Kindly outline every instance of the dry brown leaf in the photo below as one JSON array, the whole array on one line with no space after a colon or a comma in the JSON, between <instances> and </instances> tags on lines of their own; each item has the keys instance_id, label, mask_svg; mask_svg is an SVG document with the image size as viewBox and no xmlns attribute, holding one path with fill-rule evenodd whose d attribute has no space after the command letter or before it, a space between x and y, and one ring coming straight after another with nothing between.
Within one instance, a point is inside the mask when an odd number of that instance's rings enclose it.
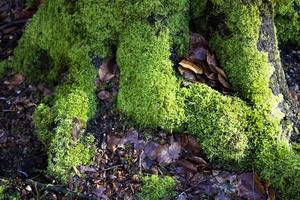
<instances>
[{"instance_id":1,"label":"dry brown leaf","mask_svg":"<svg viewBox=\"0 0 300 200\"><path fill-rule=\"evenodd\" d=\"M207 75L207 78L211 80L218 80L218 75L215 73L209 73L211 74Z\"/></svg>"},{"instance_id":2,"label":"dry brown leaf","mask_svg":"<svg viewBox=\"0 0 300 200\"><path fill-rule=\"evenodd\" d=\"M110 58L106 60L101 64L98 71L99 79L102 81L108 81L112 80L115 76L116 71L115 66L115 62L113 58Z\"/></svg>"},{"instance_id":3,"label":"dry brown leaf","mask_svg":"<svg viewBox=\"0 0 300 200\"><path fill-rule=\"evenodd\" d=\"M106 141L108 149L113 152L115 152L116 149L120 147L124 147L124 141L123 139L113 135L108 135L107 137L107 141Z\"/></svg>"},{"instance_id":4,"label":"dry brown leaf","mask_svg":"<svg viewBox=\"0 0 300 200\"><path fill-rule=\"evenodd\" d=\"M110 98L111 97L111 93L110 92L103 90L105 91L100 91L97 95L100 100L106 100Z\"/></svg>"},{"instance_id":5,"label":"dry brown leaf","mask_svg":"<svg viewBox=\"0 0 300 200\"><path fill-rule=\"evenodd\" d=\"M210 53L208 53L207 56L207 62L209 66L217 66L217 63L214 55Z\"/></svg>"},{"instance_id":6,"label":"dry brown leaf","mask_svg":"<svg viewBox=\"0 0 300 200\"><path fill-rule=\"evenodd\" d=\"M5 81L5 84L9 85L10 90L11 89L21 84L25 79L23 75L19 74L15 74L9 81Z\"/></svg>"},{"instance_id":7,"label":"dry brown leaf","mask_svg":"<svg viewBox=\"0 0 300 200\"><path fill-rule=\"evenodd\" d=\"M193 48L192 47L191 52L188 58L189 60L197 62L198 61L203 61L207 58L206 57L208 50L201 47L196 47L198 48Z\"/></svg>"},{"instance_id":8,"label":"dry brown leaf","mask_svg":"<svg viewBox=\"0 0 300 200\"><path fill-rule=\"evenodd\" d=\"M192 73L192 71L182 67L183 66L179 66L178 71L179 69L180 74L186 79L191 81L195 81L196 80L196 76L195 75L193 71Z\"/></svg>"},{"instance_id":9,"label":"dry brown leaf","mask_svg":"<svg viewBox=\"0 0 300 200\"><path fill-rule=\"evenodd\" d=\"M222 75L218 74L218 79L223 86L228 89L231 89L231 86L227 81Z\"/></svg>"},{"instance_id":10,"label":"dry brown leaf","mask_svg":"<svg viewBox=\"0 0 300 200\"><path fill-rule=\"evenodd\" d=\"M227 78L227 77L223 69L220 68L216 66L214 66L214 67L218 73L222 75L226 80Z\"/></svg>"},{"instance_id":11,"label":"dry brown leaf","mask_svg":"<svg viewBox=\"0 0 300 200\"><path fill-rule=\"evenodd\" d=\"M200 146L198 142L197 142L195 138L189 135L183 135L181 138L181 146L186 149L186 150L191 152L196 155L197 154L200 152Z\"/></svg>"},{"instance_id":12,"label":"dry brown leaf","mask_svg":"<svg viewBox=\"0 0 300 200\"><path fill-rule=\"evenodd\" d=\"M195 64L185 59L183 60L179 63L182 67L190 70L197 74L203 74L203 69L202 67Z\"/></svg>"},{"instance_id":13,"label":"dry brown leaf","mask_svg":"<svg viewBox=\"0 0 300 200\"><path fill-rule=\"evenodd\" d=\"M75 118L73 120L72 134L72 138L74 142L77 142L80 136L82 127L82 124L79 119Z\"/></svg>"},{"instance_id":14,"label":"dry brown leaf","mask_svg":"<svg viewBox=\"0 0 300 200\"><path fill-rule=\"evenodd\" d=\"M250 173L242 173L244 174L240 174L239 177L240 181L237 190L238 188L238 193L239 197L241 197L245 199L266 199L266 192L264 188L256 174Z\"/></svg>"},{"instance_id":15,"label":"dry brown leaf","mask_svg":"<svg viewBox=\"0 0 300 200\"><path fill-rule=\"evenodd\" d=\"M200 166L202 166L207 167L208 165L208 163L202 158L197 156L193 156L190 158L188 159Z\"/></svg>"},{"instance_id":16,"label":"dry brown leaf","mask_svg":"<svg viewBox=\"0 0 300 200\"><path fill-rule=\"evenodd\" d=\"M168 149L169 148L168 145L162 145L158 147L156 153L157 151L157 161L160 163L170 163L172 162L172 158L170 156Z\"/></svg>"},{"instance_id":17,"label":"dry brown leaf","mask_svg":"<svg viewBox=\"0 0 300 200\"><path fill-rule=\"evenodd\" d=\"M186 160L180 160L176 162L178 163L178 164L191 171L196 172L197 172L197 168L193 163Z\"/></svg>"}]
</instances>

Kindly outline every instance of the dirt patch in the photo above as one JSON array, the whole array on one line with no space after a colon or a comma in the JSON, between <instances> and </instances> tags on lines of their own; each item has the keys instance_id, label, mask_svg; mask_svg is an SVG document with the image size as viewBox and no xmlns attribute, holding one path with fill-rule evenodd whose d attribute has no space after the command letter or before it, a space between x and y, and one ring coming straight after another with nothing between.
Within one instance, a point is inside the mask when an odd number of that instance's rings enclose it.
<instances>
[{"instance_id":1,"label":"dirt patch","mask_svg":"<svg viewBox=\"0 0 300 200\"><path fill-rule=\"evenodd\" d=\"M34 127L32 123L32 114L39 101L38 89L34 86L25 84L21 75L16 75L0 80L0 159L0 176L15 176L23 174L25 176L31 176L36 169L45 169L47 162L47 158L42 144L37 140Z\"/></svg>"}]
</instances>

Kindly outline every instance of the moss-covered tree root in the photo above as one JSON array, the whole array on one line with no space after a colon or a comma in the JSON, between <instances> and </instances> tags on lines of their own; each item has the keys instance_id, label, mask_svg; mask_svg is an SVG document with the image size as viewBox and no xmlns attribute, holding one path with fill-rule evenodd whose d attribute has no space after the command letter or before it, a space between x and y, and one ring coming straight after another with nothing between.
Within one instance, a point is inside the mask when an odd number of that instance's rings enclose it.
<instances>
[{"instance_id":1,"label":"moss-covered tree root","mask_svg":"<svg viewBox=\"0 0 300 200\"><path fill-rule=\"evenodd\" d=\"M93 150L91 138L82 136L81 132L87 121L95 112L94 84L95 72L90 60L95 55L104 58L111 55L113 50L117 49L117 60L121 73L117 106L122 113L132 119L140 126L159 127L169 130L184 128L199 138L205 152L211 160L224 163L226 167L233 169L239 168L248 169L254 167L267 181L272 181L275 186L280 189L286 199L294 199L299 197L299 158L291 149L286 138L281 129L281 122L283 115L277 104L282 100L280 92L275 94L270 87L270 80L278 61L277 41L273 41L272 51L258 50L258 42L261 38L262 11L273 19L272 9L274 5L272 1L216 0L207 1L191 0L143 0L131 2L123 0L108 1L86 0L71 1L59 0L51 0L45 2L28 26L16 52L13 65L34 81L41 80L57 86L53 97L45 99L35 112L34 120L39 132L39 136L49 150L49 171L64 181L68 178L73 166L84 164L90 160ZM188 42L189 2L191 6L191 19L197 20L204 16L205 8L210 7L210 17L198 27L209 29L212 34L210 45L217 55L239 97L224 96L211 88L202 84L181 88L173 70L170 58L170 48L174 48L182 56L186 51ZM215 24L207 23L211 19L222 19ZM274 29L271 36L275 37ZM248 166L250 161L254 166Z\"/></svg>"}]
</instances>

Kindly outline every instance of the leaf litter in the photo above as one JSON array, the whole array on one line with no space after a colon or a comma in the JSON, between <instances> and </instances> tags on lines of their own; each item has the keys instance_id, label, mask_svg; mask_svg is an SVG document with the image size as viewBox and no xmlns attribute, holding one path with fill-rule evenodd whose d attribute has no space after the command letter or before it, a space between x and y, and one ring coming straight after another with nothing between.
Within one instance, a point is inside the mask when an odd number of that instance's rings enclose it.
<instances>
[{"instance_id":1,"label":"leaf litter","mask_svg":"<svg viewBox=\"0 0 300 200\"><path fill-rule=\"evenodd\" d=\"M202 35L196 33L192 33L191 38L191 48L189 53L187 57L183 58L179 63L178 71L183 77L189 81L196 83L204 83L221 92L225 94L229 94L232 90L232 86L230 84L224 71L217 63L215 56L209 51L208 47L208 43Z\"/></svg>"}]
</instances>

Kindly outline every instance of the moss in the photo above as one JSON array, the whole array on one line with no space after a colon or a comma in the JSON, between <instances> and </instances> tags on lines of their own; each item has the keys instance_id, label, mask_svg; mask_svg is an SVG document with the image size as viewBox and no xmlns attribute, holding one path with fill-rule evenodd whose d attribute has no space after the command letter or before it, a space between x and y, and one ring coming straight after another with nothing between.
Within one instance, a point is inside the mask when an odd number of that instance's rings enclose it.
<instances>
[{"instance_id":1,"label":"moss","mask_svg":"<svg viewBox=\"0 0 300 200\"><path fill-rule=\"evenodd\" d=\"M147 176L143 177L143 183L142 190L141 192L137 194L138 199L145 200L161 200L169 198L173 196L176 183L174 179L168 176L160 177L156 175L150 175L152 176Z\"/></svg>"},{"instance_id":2,"label":"moss","mask_svg":"<svg viewBox=\"0 0 300 200\"><path fill-rule=\"evenodd\" d=\"M282 199L299 199L300 195L299 185L300 183L300 159L299 155L295 154L292 150L290 146L287 141L268 141L264 141L269 144L265 148L260 148L257 159L256 165L257 169L261 171L261 176L267 180L272 181L272 185L276 188L278 188L281 192Z\"/></svg>"},{"instance_id":3,"label":"moss","mask_svg":"<svg viewBox=\"0 0 300 200\"><path fill-rule=\"evenodd\" d=\"M21 198L19 193L10 188L11 187L9 181L1 179L0 182L0 200L20 200Z\"/></svg>"},{"instance_id":4,"label":"moss","mask_svg":"<svg viewBox=\"0 0 300 200\"><path fill-rule=\"evenodd\" d=\"M0 78L3 78L6 74L9 68L8 66L8 62L6 61L1 61L0 64Z\"/></svg>"},{"instance_id":5,"label":"moss","mask_svg":"<svg viewBox=\"0 0 300 200\"><path fill-rule=\"evenodd\" d=\"M52 138L51 129L52 124L54 120L53 117L53 115L49 106L43 103L41 103L36 109L33 115L33 119L35 126L38 131L38 136L40 141L42 141L45 145L49 144Z\"/></svg>"},{"instance_id":6,"label":"moss","mask_svg":"<svg viewBox=\"0 0 300 200\"><path fill-rule=\"evenodd\" d=\"M207 31L207 16L206 9L208 2L207 0L190 0L190 7L191 25L192 25L191 28L192 29L196 32L198 32L204 35Z\"/></svg>"},{"instance_id":7,"label":"moss","mask_svg":"<svg viewBox=\"0 0 300 200\"><path fill-rule=\"evenodd\" d=\"M259 36L260 22L260 15L258 6L255 4L244 4L239 1L228 1L221 3L218 1L213 1L217 7L216 10L220 12L224 12L226 17L225 23L231 34L230 36L224 37L218 34L215 34L210 41L210 45L216 53L229 78L235 90L246 100L248 100L258 107L265 107L266 109L270 109L278 103L276 98L274 97L270 88L269 87L269 81L272 74L273 70L267 59L267 54L258 50L257 48L257 44Z\"/></svg>"},{"instance_id":8,"label":"moss","mask_svg":"<svg viewBox=\"0 0 300 200\"><path fill-rule=\"evenodd\" d=\"M188 95L186 99L187 130L195 135L199 139L201 146L210 159L224 163L227 163L231 161L238 161L245 157L245 151L248 145L247 130L247 117L249 110L245 103L240 100L239 99L225 96L203 84L190 86L188 89Z\"/></svg>"},{"instance_id":9,"label":"moss","mask_svg":"<svg viewBox=\"0 0 300 200\"><path fill-rule=\"evenodd\" d=\"M56 129L52 140L49 146L48 151L49 157L48 170L52 175L59 176L59 179L64 182L71 176L75 174L73 167L76 167L80 165L84 165L90 163L92 157L95 151L95 147L93 143L93 137L88 136L82 137L81 134L76 142L71 136L73 125L72 120L65 120L61 121Z\"/></svg>"},{"instance_id":10,"label":"moss","mask_svg":"<svg viewBox=\"0 0 300 200\"><path fill-rule=\"evenodd\" d=\"M296 5L300 6L300 1L298 0L277 0L275 4L275 20L279 42L284 44L285 43L289 42L297 45L300 46L300 25L299 20L300 18L299 13L299 9L297 12L296 7Z\"/></svg>"},{"instance_id":11,"label":"moss","mask_svg":"<svg viewBox=\"0 0 300 200\"><path fill-rule=\"evenodd\" d=\"M36 7L39 3L39 1L37 0L27 0L25 1L27 6L31 8L34 7Z\"/></svg>"},{"instance_id":12,"label":"moss","mask_svg":"<svg viewBox=\"0 0 300 200\"><path fill-rule=\"evenodd\" d=\"M121 35L119 47L117 54L117 59L121 73L120 87L118 97L118 107L122 112L131 117L142 125L155 127L159 126L168 129L172 129L178 126L184 118L183 99L179 99L176 94L179 88L179 84L176 80L169 58L170 54L169 50L170 46L168 30L158 29L146 23L137 23L132 25Z\"/></svg>"},{"instance_id":13,"label":"moss","mask_svg":"<svg viewBox=\"0 0 300 200\"><path fill-rule=\"evenodd\" d=\"M240 1L230 1L216 0L211 2L214 4L214 15L224 14L225 18L224 21L229 34L225 35L215 32L210 41L210 46L214 49L232 84L238 95L248 103L244 103L234 98L225 97L202 86L194 86L188 89L190 94L187 100L187 115L188 129L199 137L203 147L209 157L219 161L223 158L227 164L233 162L227 162L233 159L239 161L237 165L249 170L249 163L252 163L255 170L259 172L264 179L272 182L274 186L280 190L284 199L293 199L298 196L300 191L297 185L299 185L299 157L293 152L280 127L282 117L282 113L277 108L280 97L275 97L269 87L269 81L273 71L272 66L268 63L267 54L257 49L257 43L259 39L260 23L260 7L265 5L261 1L257 1L249 3L243 3ZM234 146L238 150L231 154L232 149L230 145ZM208 137L211 141L206 145L205 143ZM232 140L232 138L240 138L240 140Z\"/></svg>"}]
</instances>

